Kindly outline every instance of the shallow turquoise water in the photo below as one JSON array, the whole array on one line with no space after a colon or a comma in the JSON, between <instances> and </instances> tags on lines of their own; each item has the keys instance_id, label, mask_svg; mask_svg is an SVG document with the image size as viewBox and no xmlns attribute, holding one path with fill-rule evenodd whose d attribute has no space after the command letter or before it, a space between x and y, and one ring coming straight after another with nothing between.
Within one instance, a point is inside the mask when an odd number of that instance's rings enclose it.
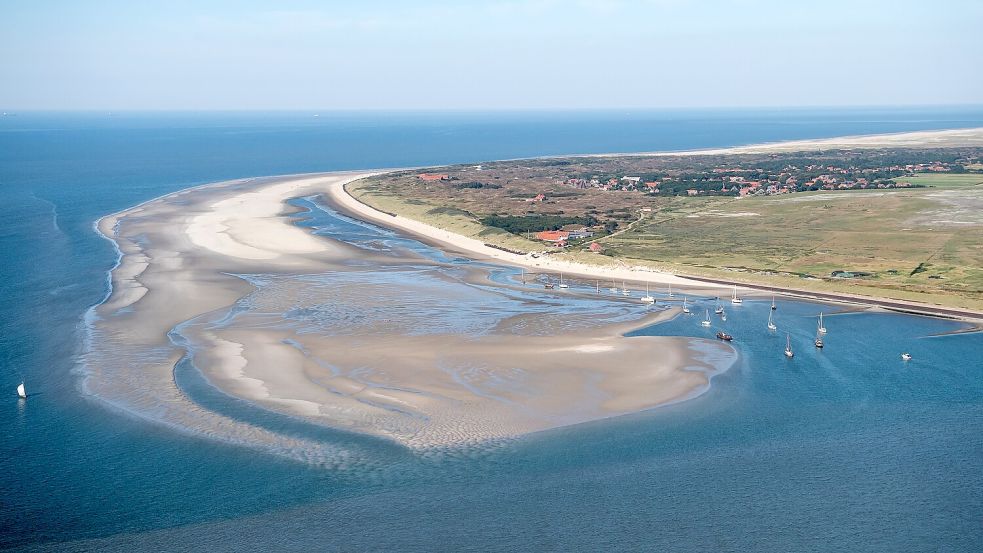
<instances>
[{"instance_id":1,"label":"shallow turquoise water","mask_svg":"<svg viewBox=\"0 0 983 553\"><path fill-rule=\"evenodd\" d=\"M245 417L268 417L270 426L356 444L379 460L363 470L335 473L179 434L111 412L80 395L72 372L82 314L105 294L105 272L113 263L112 249L90 230L96 217L187 185L249 175L461 161L567 152L673 149L817 136L983 124L983 112L845 112L650 114L628 118L620 114L536 114L374 117L346 115L312 122L295 115L134 116L109 122L87 115L25 115L0 121L0 186L4 194L0 226L0 387L10 390L24 377L34 395L26 402L0 401L0 547L52 546L75 550L189 549L496 550L916 550L975 551L983 547L983 334L935 336L959 328L954 322L890 314L833 314L835 307L782 301L776 314L780 335L765 330L769 302L749 301L728 309L727 331L734 335L740 360L701 397L654 411L535 435L503 450L422 460L379 440L312 428L216 396L186 365L175 370L180 383ZM681 317L643 332L709 337L694 318ZM323 216L313 222L336 235L374 236L370 228ZM827 348L817 353L811 345L818 310L826 311ZM798 355L789 362L781 354L787 329ZM899 361L904 349L915 354L912 363Z\"/></svg>"}]
</instances>

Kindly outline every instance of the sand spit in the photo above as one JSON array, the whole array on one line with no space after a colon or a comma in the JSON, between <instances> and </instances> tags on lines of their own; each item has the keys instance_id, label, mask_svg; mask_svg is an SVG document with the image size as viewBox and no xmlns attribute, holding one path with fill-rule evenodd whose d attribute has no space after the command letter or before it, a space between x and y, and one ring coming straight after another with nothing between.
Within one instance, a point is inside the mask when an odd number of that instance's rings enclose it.
<instances>
[{"instance_id":1,"label":"sand spit","mask_svg":"<svg viewBox=\"0 0 983 553\"><path fill-rule=\"evenodd\" d=\"M693 395L706 388L715 368L700 362L688 339L622 336L625 332L673 315L673 310L654 311L635 302L617 301L597 309L572 308L547 293L491 284L486 269L437 262L394 248L378 252L312 233L293 223L288 199L324 194L356 211L360 205L344 193L343 184L367 174L336 173L227 182L174 193L100 220L98 229L117 244L122 256L112 275L113 293L93 311L84 387L93 395L136 415L194 433L237 443L259 446L301 460L339 467L358 461L358 454L316 441L285 436L208 409L184 393L175 380L175 364L190 350L195 365L213 386L264 408L329 427L383 437L419 451L487 444L532 432L634 412ZM414 229L412 222L381 219L362 207L367 219L434 238L434 229ZM452 237L437 237L466 252L475 246ZM498 261L500 252L479 250L477 256ZM705 341L701 347L731 349ZM686 283L668 275L665 282Z\"/></svg>"}]
</instances>

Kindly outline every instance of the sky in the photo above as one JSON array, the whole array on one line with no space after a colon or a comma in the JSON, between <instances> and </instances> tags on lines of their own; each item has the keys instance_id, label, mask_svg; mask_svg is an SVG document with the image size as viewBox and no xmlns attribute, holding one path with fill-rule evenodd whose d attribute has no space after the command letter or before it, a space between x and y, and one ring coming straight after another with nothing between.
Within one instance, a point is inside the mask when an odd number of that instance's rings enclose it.
<instances>
[{"instance_id":1,"label":"sky","mask_svg":"<svg viewBox=\"0 0 983 553\"><path fill-rule=\"evenodd\" d=\"M4 0L0 5L0 110L128 110L569 109L836 106L983 105L983 0L825 0L551 0L299 1L104 1Z\"/></svg>"}]
</instances>

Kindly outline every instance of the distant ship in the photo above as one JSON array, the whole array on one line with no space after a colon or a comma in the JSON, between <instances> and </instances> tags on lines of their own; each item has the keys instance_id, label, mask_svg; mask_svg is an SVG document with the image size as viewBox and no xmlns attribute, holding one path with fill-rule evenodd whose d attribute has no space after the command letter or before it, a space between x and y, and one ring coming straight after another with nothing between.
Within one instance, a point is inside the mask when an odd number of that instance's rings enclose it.
<instances>
[{"instance_id":1,"label":"distant ship","mask_svg":"<svg viewBox=\"0 0 983 553\"><path fill-rule=\"evenodd\" d=\"M17 393L20 398L27 398L26 389L25 390L25 385L22 381L17 387Z\"/></svg>"}]
</instances>

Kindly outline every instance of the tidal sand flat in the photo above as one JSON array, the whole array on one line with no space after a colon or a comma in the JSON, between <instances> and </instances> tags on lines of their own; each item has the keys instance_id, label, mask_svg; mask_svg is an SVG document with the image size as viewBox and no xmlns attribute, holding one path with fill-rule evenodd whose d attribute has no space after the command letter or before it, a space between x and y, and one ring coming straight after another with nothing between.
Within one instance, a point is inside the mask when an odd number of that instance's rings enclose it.
<instances>
[{"instance_id":1,"label":"tidal sand flat","mask_svg":"<svg viewBox=\"0 0 983 553\"><path fill-rule=\"evenodd\" d=\"M556 292L517 286L510 268L450 256L400 235L379 231L353 240L349 234L296 224L317 208L334 222L345 217L313 200L337 198L344 184L364 174L336 173L321 175L256 179L219 183L165 196L101 220L98 229L118 245L121 260L112 273L112 294L92 312L84 387L93 395L137 415L198 434L271 449L299 460L331 464L350 463L352 454L321 441L287 436L210 409L182 390L175 378L175 364L187 357L213 387L265 409L331 428L383 437L417 451L487 444L535 432L644 410L700 393L720 366L703 360L700 350L735 357L729 346L699 339L648 336L624 337L627 333L675 316L675 309L644 306L635 298L597 299L592 290Z\"/></svg>"}]
</instances>

